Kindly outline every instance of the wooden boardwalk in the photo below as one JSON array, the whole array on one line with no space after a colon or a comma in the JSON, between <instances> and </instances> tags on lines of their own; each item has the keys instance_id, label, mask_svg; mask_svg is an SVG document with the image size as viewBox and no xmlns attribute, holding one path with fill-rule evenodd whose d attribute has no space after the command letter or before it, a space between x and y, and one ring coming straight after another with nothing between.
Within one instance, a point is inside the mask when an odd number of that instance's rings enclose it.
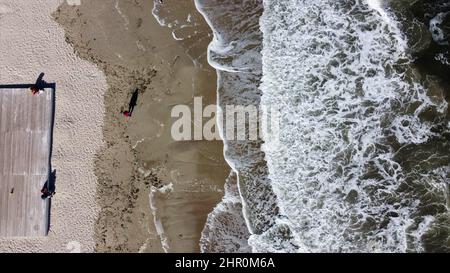
<instances>
[{"instance_id":1,"label":"wooden boardwalk","mask_svg":"<svg viewBox=\"0 0 450 273\"><path fill-rule=\"evenodd\" d=\"M0 89L0 221L0 237L27 237L46 236L48 227L49 201L41 199L40 191L49 178L50 168L50 159L52 136L54 97L54 89L46 89L41 95L32 95L28 89Z\"/></svg>"}]
</instances>

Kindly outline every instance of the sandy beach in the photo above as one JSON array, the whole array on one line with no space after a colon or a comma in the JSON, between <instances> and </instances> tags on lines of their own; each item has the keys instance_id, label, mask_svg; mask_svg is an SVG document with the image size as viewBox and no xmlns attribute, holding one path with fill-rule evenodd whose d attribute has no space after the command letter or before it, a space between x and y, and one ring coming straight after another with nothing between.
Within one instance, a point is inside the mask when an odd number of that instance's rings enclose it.
<instances>
[{"instance_id":1,"label":"sandy beach","mask_svg":"<svg viewBox=\"0 0 450 273\"><path fill-rule=\"evenodd\" d=\"M170 132L171 125L170 108L177 104L192 105L194 96L202 96L204 105L215 103L216 73L206 62L206 49L211 37L209 29L192 2L169 12L192 23L192 28L183 30L186 39L175 40L171 29L160 25L152 14L153 1L82 1L82 5L69 5L64 1L6 1L0 0L0 55L6 64L0 68L0 80L1 84L12 83L33 82L40 72L44 72L46 81L56 82L56 113L52 166L57 171L56 194L52 201L50 231L48 237L35 239L18 238L12 239L0 239L0 251L47 252L199 252L199 241L207 216L222 199L224 182L230 171L223 157L223 145L221 141L195 141L177 142L172 139ZM139 94L138 103L132 117L128 118L121 114L128 106L131 95L136 89Z\"/></svg>"},{"instance_id":2,"label":"sandy beach","mask_svg":"<svg viewBox=\"0 0 450 273\"><path fill-rule=\"evenodd\" d=\"M8 1L0 0L0 58L2 62L0 69L0 82L4 84L33 83L41 72L45 73L45 80L57 83L56 94L56 111L54 131L52 167L57 171L56 194L52 202L50 231L47 237L32 239L21 238L13 239L0 239L0 252L50 252L93 251L95 246L94 227L99 210L96 200L97 180L94 171L94 163L95 155L102 146L103 96L106 90L106 81L102 72L94 65L77 57L74 53L72 47L65 42L64 31L51 17L51 13L56 10L61 1L38 0L32 1Z\"/></svg>"},{"instance_id":3,"label":"sandy beach","mask_svg":"<svg viewBox=\"0 0 450 273\"><path fill-rule=\"evenodd\" d=\"M222 141L193 141L175 142L171 135L171 107L178 104L191 105L195 96L202 96L204 105L215 103L215 71L207 65L206 48L211 38L207 26L193 4L175 7L171 12L177 18L186 20L189 15L194 28L184 34L189 39L175 40L170 29L160 25L152 15L153 1L105 1L89 1L78 7L63 5L54 13L55 19L65 28L67 39L79 56L97 64L105 73L109 87L105 96L106 115L103 133L107 146L97 154L96 172L99 182L99 201L102 209L96 226L97 240L96 251L143 252L199 252L199 241L207 216L218 203L223 195L223 184L230 171L223 158ZM123 117L122 112L127 108L131 95L137 89L139 93L138 105L131 118Z\"/></svg>"}]
</instances>

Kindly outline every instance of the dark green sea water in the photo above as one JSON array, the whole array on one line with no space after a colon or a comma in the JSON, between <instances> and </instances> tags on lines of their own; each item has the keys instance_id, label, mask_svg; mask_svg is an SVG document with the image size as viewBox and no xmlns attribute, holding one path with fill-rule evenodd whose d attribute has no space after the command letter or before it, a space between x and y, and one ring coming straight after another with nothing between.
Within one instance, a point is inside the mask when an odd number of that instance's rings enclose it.
<instances>
[{"instance_id":1,"label":"dark green sea water","mask_svg":"<svg viewBox=\"0 0 450 273\"><path fill-rule=\"evenodd\" d=\"M414 61L413 64L418 72L417 78L436 96L444 96L446 100L450 101L450 0L421 0L415 1L391 0L388 7L395 13L407 38ZM436 115L431 108L421 118L435 122L436 137L427 143L405 147L397 157L404 167L411 169L412 175L411 179L419 182L414 185L414 192L423 193L421 200L422 207L418 214L429 215L434 215L436 219L429 230L422 237L422 242L426 251L433 252L450 252L450 218L448 210L450 206L449 191L450 175L447 170L444 180L447 184L447 191L439 193L425 186L418 177L414 177L414 173L420 173L420 169L432 169L449 167L450 148L449 115L448 110L446 117Z\"/></svg>"}]
</instances>

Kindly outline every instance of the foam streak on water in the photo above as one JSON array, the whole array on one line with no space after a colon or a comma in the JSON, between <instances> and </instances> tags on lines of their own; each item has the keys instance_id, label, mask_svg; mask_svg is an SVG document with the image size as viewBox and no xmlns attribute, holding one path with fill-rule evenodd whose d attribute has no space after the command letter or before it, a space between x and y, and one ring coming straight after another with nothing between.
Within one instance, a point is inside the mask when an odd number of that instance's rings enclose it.
<instances>
[{"instance_id":1,"label":"foam streak on water","mask_svg":"<svg viewBox=\"0 0 450 273\"><path fill-rule=\"evenodd\" d=\"M422 236L430 229L437 218L448 214L448 165L436 165L423 163L432 158L443 158L446 154L427 154L425 147L440 137L434 127L438 121L443 119L447 110L447 104L440 95L433 96L415 77L410 64L410 57L405 53L406 41L395 24L395 18L384 11L381 1L347 0L343 1L323 0L312 1L300 0L264 0L264 13L261 20L261 27L264 34L263 52L262 105L282 105L281 141L277 143L267 136L263 147L269 168L269 177L280 208L280 216L275 226L283 225L292 234L284 238L267 232L251 238L250 243L257 251L272 251L273 242L289 239L289 245L284 241L285 251L335 252L340 251L386 251L390 252L423 251ZM421 162L420 152L428 155ZM433 112L433 119L425 118Z\"/></svg>"},{"instance_id":2,"label":"foam streak on water","mask_svg":"<svg viewBox=\"0 0 450 273\"><path fill-rule=\"evenodd\" d=\"M445 35L443 31L440 27L440 23L441 25L443 21L443 18L449 13L447 12L443 12L438 14L430 21L430 31L434 40L439 44L442 45L448 45Z\"/></svg>"}]
</instances>

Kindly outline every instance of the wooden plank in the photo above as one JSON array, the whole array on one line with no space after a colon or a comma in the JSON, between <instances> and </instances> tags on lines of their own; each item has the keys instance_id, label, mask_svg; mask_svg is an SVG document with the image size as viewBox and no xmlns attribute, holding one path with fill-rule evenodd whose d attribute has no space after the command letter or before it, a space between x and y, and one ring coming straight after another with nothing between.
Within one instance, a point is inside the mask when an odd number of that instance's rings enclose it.
<instances>
[{"instance_id":1,"label":"wooden plank","mask_svg":"<svg viewBox=\"0 0 450 273\"><path fill-rule=\"evenodd\" d=\"M48 200L42 200L40 191L49 178L50 168L49 164L51 145L52 122L54 93L53 89L46 89L42 94L33 96L27 89L0 89L0 224L0 237L28 237L45 236L47 231L48 210Z\"/></svg>"}]
</instances>

